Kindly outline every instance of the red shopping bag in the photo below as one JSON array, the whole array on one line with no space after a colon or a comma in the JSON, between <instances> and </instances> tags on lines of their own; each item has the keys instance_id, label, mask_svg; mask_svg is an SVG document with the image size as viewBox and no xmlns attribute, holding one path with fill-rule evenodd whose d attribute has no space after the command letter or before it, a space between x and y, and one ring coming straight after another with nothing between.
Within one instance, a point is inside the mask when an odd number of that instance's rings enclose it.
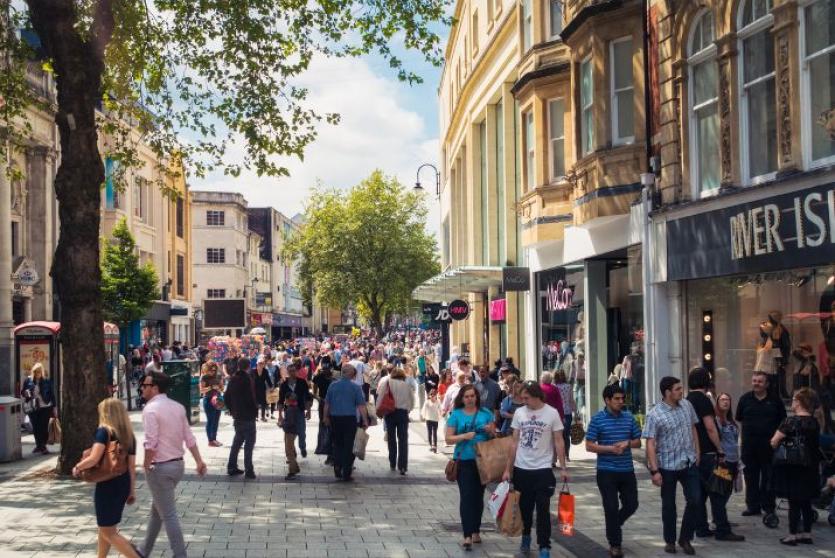
<instances>
[{"instance_id":1,"label":"red shopping bag","mask_svg":"<svg viewBox=\"0 0 835 558\"><path fill-rule=\"evenodd\" d=\"M567 483L564 483L559 495L558 502L558 528L561 533L566 536L573 536L574 532L575 508L575 496L570 493Z\"/></svg>"}]
</instances>

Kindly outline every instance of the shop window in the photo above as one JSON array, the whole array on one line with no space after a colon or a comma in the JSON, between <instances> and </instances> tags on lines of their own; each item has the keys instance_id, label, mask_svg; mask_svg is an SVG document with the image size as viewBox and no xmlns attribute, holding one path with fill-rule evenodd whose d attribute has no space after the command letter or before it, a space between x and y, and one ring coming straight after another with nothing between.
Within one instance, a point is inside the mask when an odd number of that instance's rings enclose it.
<instances>
[{"instance_id":1,"label":"shop window","mask_svg":"<svg viewBox=\"0 0 835 558\"><path fill-rule=\"evenodd\" d=\"M714 27L711 11L705 10L697 19L691 33L688 50L689 82L689 101L690 156L691 178L696 198L714 194L720 185L718 92L718 66L716 60L716 47L714 43Z\"/></svg>"},{"instance_id":2,"label":"shop window","mask_svg":"<svg viewBox=\"0 0 835 558\"><path fill-rule=\"evenodd\" d=\"M800 105L806 109L804 132L804 156L807 166L831 165L835 160L835 92L835 6L831 0L818 0L802 8L801 13L801 29L800 38L802 58L801 71L805 101Z\"/></svg>"},{"instance_id":3,"label":"shop window","mask_svg":"<svg viewBox=\"0 0 835 558\"><path fill-rule=\"evenodd\" d=\"M222 298L226 298L226 289L207 289L207 298L212 299Z\"/></svg>"},{"instance_id":4,"label":"shop window","mask_svg":"<svg viewBox=\"0 0 835 558\"><path fill-rule=\"evenodd\" d=\"M524 114L523 120L525 131L525 162L526 190L530 191L534 189L536 184L535 179L535 130L533 109Z\"/></svg>"},{"instance_id":5,"label":"shop window","mask_svg":"<svg viewBox=\"0 0 835 558\"><path fill-rule=\"evenodd\" d=\"M225 263L225 248L207 248L206 253L207 263L212 263L221 264Z\"/></svg>"},{"instance_id":6,"label":"shop window","mask_svg":"<svg viewBox=\"0 0 835 558\"><path fill-rule=\"evenodd\" d=\"M537 315L540 352L539 373L546 371L562 371L567 378L571 378L571 368L578 354L584 352L584 337L582 319L584 274L582 265L556 268L537 273L535 280L539 299L537 303Z\"/></svg>"},{"instance_id":7,"label":"shop window","mask_svg":"<svg viewBox=\"0 0 835 558\"><path fill-rule=\"evenodd\" d=\"M206 222L207 226L225 226L225 211L212 210L208 210L206 213Z\"/></svg>"},{"instance_id":8,"label":"shop window","mask_svg":"<svg viewBox=\"0 0 835 558\"><path fill-rule=\"evenodd\" d=\"M548 8L549 36L552 41L560 38L560 34L563 28L562 13L562 5L564 0L549 0L547 3Z\"/></svg>"},{"instance_id":9,"label":"shop window","mask_svg":"<svg viewBox=\"0 0 835 558\"><path fill-rule=\"evenodd\" d=\"M612 143L616 145L628 144L634 142L634 84L632 58L632 37L626 37L611 42L609 51L611 83L611 96L610 103L611 109Z\"/></svg>"},{"instance_id":10,"label":"shop window","mask_svg":"<svg viewBox=\"0 0 835 558\"><path fill-rule=\"evenodd\" d=\"M533 39L533 19L532 0L522 0L522 50L524 54L526 52L531 48Z\"/></svg>"},{"instance_id":11,"label":"shop window","mask_svg":"<svg viewBox=\"0 0 835 558\"><path fill-rule=\"evenodd\" d=\"M777 169L777 136L774 49L772 35L773 17L770 13L772 0L745 0L740 7L738 28L741 92L741 149L743 180L745 184L758 183L773 177Z\"/></svg>"},{"instance_id":12,"label":"shop window","mask_svg":"<svg viewBox=\"0 0 835 558\"><path fill-rule=\"evenodd\" d=\"M593 119L593 81L592 58L590 56L581 63L580 70L580 76L581 126L581 147L580 152L584 155L588 154L593 151L594 142Z\"/></svg>"},{"instance_id":13,"label":"shop window","mask_svg":"<svg viewBox=\"0 0 835 558\"><path fill-rule=\"evenodd\" d=\"M565 174L565 143L564 124L565 104L564 99L555 99L548 102L549 136L549 149L550 171L551 181L556 181L561 179Z\"/></svg>"}]
</instances>

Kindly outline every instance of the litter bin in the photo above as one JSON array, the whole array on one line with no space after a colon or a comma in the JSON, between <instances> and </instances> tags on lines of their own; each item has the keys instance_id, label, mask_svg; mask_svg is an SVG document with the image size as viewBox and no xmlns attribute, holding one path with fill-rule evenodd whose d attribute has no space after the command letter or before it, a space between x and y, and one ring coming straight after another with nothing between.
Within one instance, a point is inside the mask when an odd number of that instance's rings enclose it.
<instances>
[{"instance_id":1,"label":"litter bin","mask_svg":"<svg viewBox=\"0 0 835 558\"><path fill-rule=\"evenodd\" d=\"M189 360L173 360L162 362L163 371L171 380L171 385L168 390L168 397L178 402L184 406L189 424L197 424L200 420L200 398L199 389L198 362Z\"/></svg>"},{"instance_id":2,"label":"litter bin","mask_svg":"<svg viewBox=\"0 0 835 558\"><path fill-rule=\"evenodd\" d=\"M0 462L8 462L22 459L21 429L23 413L22 412L22 400L20 399L8 396L0 396Z\"/></svg>"}]
</instances>

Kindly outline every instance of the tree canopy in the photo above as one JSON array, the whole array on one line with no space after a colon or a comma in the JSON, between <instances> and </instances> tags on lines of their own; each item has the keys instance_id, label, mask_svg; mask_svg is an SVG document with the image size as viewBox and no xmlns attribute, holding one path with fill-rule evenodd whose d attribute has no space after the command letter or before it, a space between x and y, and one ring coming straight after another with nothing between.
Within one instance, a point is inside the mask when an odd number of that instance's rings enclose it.
<instances>
[{"instance_id":1,"label":"tree canopy","mask_svg":"<svg viewBox=\"0 0 835 558\"><path fill-rule=\"evenodd\" d=\"M313 289L314 295L322 304L337 307L353 304L362 318L375 328L381 328L392 314L408 312L413 289L440 270L435 239L426 230L427 209L420 194L404 187L395 178L386 176L377 169L365 180L347 192L320 187L309 199L305 211L306 225L286 242L284 257L300 259L300 284Z\"/></svg>"},{"instance_id":2,"label":"tree canopy","mask_svg":"<svg viewBox=\"0 0 835 558\"><path fill-rule=\"evenodd\" d=\"M126 219L122 218L114 227L111 241L105 241L102 263L102 292L103 312L105 319L120 325L124 325L141 318L159 296L157 288L158 278L156 271L150 262L140 266L134 239L128 228Z\"/></svg>"}]
</instances>

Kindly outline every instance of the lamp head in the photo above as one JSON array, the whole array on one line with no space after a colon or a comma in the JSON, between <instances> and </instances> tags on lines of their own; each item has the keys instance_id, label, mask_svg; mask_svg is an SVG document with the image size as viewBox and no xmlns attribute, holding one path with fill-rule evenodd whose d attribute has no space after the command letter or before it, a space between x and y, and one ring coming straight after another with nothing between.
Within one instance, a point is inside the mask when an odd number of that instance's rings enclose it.
<instances>
[{"instance_id":1,"label":"lamp head","mask_svg":"<svg viewBox=\"0 0 835 558\"><path fill-rule=\"evenodd\" d=\"M415 183L414 190L417 191L423 191L423 187L421 185L420 181L419 181Z\"/></svg>"}]
</instances>

